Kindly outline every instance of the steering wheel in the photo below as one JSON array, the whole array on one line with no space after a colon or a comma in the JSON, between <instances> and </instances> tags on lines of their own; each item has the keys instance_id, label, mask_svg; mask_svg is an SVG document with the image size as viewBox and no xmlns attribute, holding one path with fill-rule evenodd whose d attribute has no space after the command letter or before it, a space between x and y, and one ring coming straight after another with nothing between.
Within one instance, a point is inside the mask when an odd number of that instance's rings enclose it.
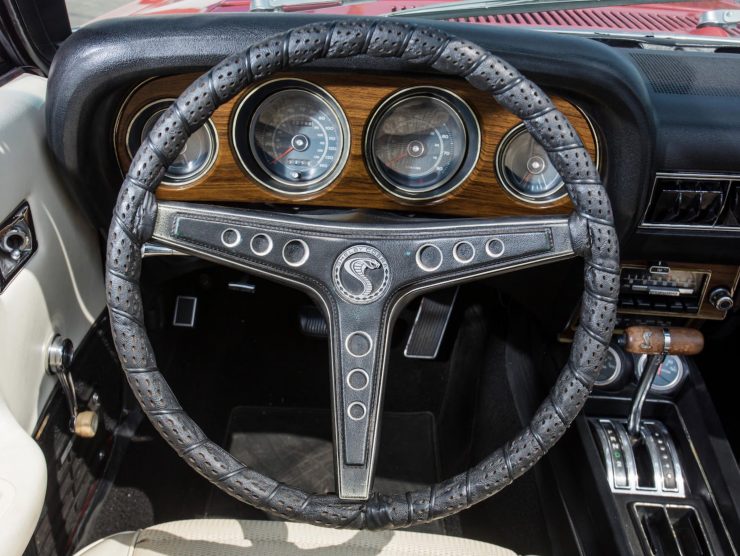
<instances>
[{"instance_id":1,"label":"steering wheel","mask_svg":"<svg viewBox=\"0 0 740 556\"><path fill-rule=\"evenodd\" d=\"M428 27L383 20L347 19L299 27L265 40L223 60L191 84L160 118L134 157L119 194L109 232L106 265L107 299L114 341L125 374L141 407L161 435L194 470L231 496L284 519L334 527L385 529L405 527L449 516L495 494L530 469L562 436L583 406L604 361L615 323L619 268L618 244L610 202L590 157L570 123L541 89L504 61L472 43ZM279 71L324 58L362 56L398 58L465 79L523 120L528 130L545 149L562 178L575 208L570 217L387 221L362 223L327 217L314 217L182 203L157 203L154 192L191 134L202 126L218 106L240 93L246 86ZM332 372L334 440L338 495L313 494L288 486L249 468L207 438L180 405L158 368L145 327L139 286L142 244L152 239L183 252L269 278L308 292L323 310L329 326ZM567 364L530 424L500 448L462 474L419 490L395 495L372 493L390 330L398 312L411 298L427 291L578 255L584 258L584 284L580 318Z\"/></svg>"}]
</instances>

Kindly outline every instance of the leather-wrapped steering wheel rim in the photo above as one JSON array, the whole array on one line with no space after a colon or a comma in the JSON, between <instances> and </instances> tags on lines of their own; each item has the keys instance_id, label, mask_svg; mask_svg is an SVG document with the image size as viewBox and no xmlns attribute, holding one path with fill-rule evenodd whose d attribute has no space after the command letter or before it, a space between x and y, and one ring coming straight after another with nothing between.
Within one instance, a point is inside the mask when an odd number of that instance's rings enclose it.
<instances>
[{"instance_id":1,"label":"leather-wrapped steering wheel rim","mask_svg":"<svg viewBox=\"0 0 740 556\"><path fill-rule=\"evenodd\" d=\"M388 20L346 19L300 27L250 46L244 52L228 57L190 85L160 118L136 154L120 191L109 232L106 266L107 299L113 335L120 362L135 395L154 427L191 467L229 495L285 519L333 527L384 529L405 527L449 516L495 494L531 468L561 437L582 408L604 361L616 320L619 268L618 242L609 199L591 159L576 132L542 90L501 59L468 41L457 39L433 28ZM245 87L276 72L324 58L342 58L355 56L394 57L467 80L473 87L488 92L503 107L523 120L528 130L545 149L562 178L575 209L570 218L569 232L573 252L584 257L584 290L579 321L568 362L529 425L505 445L462 474L419 490L398 495L373 494L368 500L349 501L333 495L316 495L285 485L245 466L209 439L183 410L158 368L146 330L140 293L141 248L153 235L157 213L155 192L169 164L178 156L189 136L206 122L216 108L241 92Z\"/></svg>"}]
</instances>

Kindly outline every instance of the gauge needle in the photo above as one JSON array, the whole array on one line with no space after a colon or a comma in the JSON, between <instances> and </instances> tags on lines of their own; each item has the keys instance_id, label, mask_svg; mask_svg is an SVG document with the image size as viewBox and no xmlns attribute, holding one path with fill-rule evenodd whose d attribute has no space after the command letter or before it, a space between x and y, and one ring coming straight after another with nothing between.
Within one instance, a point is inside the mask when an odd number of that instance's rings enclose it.
<instances>
[{"instance_id":1,"label":"gauge needle","mask_svg":"<svg viewBox=\"0 0 740 556\"><path fill-rule=\"evenodd\" d=\"M388 166L393 166L408 155L408 153L404 151L398 156L393 159L389 162Z\"/></svg>"},{"instance_id":2,"label":"gauge needle","mask_svg":"<svg viewBox=\"0 0 740 556\"><path fill-rule=\"evenodd\" d=\"M291 146L278 156L271 161L270 164L273 164L277 162L286 156L295 149Z\"/></svg>"}]
</instances>

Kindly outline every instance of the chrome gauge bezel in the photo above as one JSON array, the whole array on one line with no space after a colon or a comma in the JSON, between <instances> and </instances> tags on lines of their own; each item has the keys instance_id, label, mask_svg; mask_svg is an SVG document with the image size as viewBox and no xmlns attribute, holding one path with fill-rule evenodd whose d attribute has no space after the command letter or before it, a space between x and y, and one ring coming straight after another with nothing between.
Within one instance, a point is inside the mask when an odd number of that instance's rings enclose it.
<instances>
[{"instance_id":1,"label":"chrome gauge bezel","mask_svg":"<svg viewBox=\"0 0 740 556\"><path fill-rule=\"evenodd\" d=\"M297 197L314 194L330 186L345 168L349 155L351 140L351 134L346 115L337 101L328 91L309 81L293 78L282 78L271 80L253 89L239 101L234 111L230 128L230 137L233 151L240 167L261 186L282 196ZM273 94L290 90L298 90L312 95L320 100L331 112L338 122L341 144L340 154L330 170L325 174L315 179L298 184L280 178L268 172L254 154L254 140L253 135L255 115L258 107Z\"/></svg>"},{"instance_id":2,"label":"chrome gauge bezel","mask_svg":"<svg viewBox=\"0 0 740 556\"><path fill-rule=\"evenodd\" d=\"M375 182L386 192L395 198L410 203L425 203L445 197L461 186L475 168L479 160L481 145L480 125L477 117L470 105L458 95L444 88L429 86L418 86L400 90L385 99L375 108L366 128L363 144L366 165ZM460 120L461 126L465 133L465 150L462 163L456 172L442 181L422 189L412 190L390 181L379 168L374 153L374 140L378 122L385 114L410 98L431 97L445 103Z\"/></svg>"},{"instance_id":3,"label":"chrome gauge bezel","mask_svg":"<svg viewBox=\"0 0 740 556\"><path fill-rule=\"evenodd\" d=\"M618 381L621 376L623 371L622 367L623 367L622 359L614 347L610 345L607 349L610 354L614 357L615 362L615 368L612 374L606 380L598 380L598 376L594 383L594 387L599 388L607 387Z\"/></svg>"},{"instance_id":4,"label":"chrome gauge bezel","mask_svg":"<svg viewBox=\"0 0 740 556\"><path fill-rule=\"evenodd\" d=\"M128 155L131 160L141 144L141 133L146 123L153 115L166 110L177 99L173 98L162 98L145 105L136 113L130 121L125 133L125 147ZM166 172L162 185L174 188L179 188L187 186L198 181L212 169L218 157L220 146L216 126L210 117L201 129L205 130L210 143L206 162L200 168L184 177L178 178ZM131 136L138 129L138 137Z\"/></svg>"},{"instance_id":5,"label":"chrome gauge bezel","mask_svg":"<svg viewBox=\"0 0 740 556\"><path fill-rule=\"evenodd\" d=\"M657 394L666 395L674 393L678 391L687 377L687 362L683 356L671 355L670 357L675 357L678 364L678 372L676 378L667 385L656 385L653 383L650 388L650 392ZM642 354L638 359L635 371L635 374L638 380L641 377L645 367L648 355Z\"/></svg>"},{"instance_id":6,"label":"chrome gauge bezel","mask_svg":"<svg viewBox=\"0 0 740 556\"><path fill-rule=\"evenodd\" d=\"M497 146L495 158L494 168L497 179L503 188L511 195L517 199L531 205L543 205L553 203L567 197L568 193L565 189L562 179L559 185L552 191L540 194L527 194L522 192L513 184L509 180L506 176L503 165L504 156L508 147L516 138L525 133L529 133L524 123L520 123L508 130ZM594 128L591 122L585 114L579 108L578 110L585 120L594 138L595 150L595 160L593 161L597 171L601 169L600 146Z\"/></svg>"}]
</instances>

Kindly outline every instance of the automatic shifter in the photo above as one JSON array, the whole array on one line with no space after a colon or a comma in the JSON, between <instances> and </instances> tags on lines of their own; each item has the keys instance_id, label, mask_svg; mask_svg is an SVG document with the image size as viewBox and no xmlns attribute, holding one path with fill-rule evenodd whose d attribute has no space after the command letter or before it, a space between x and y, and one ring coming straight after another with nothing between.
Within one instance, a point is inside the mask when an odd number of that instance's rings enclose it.
<instances>
[{"instance_id":1,"label":"automatic shifter","mask_svg":"<svg viewBox=\"0 0 740 556\"><path fill-rule=\"evenodd\" d=\"M627 328L620 339L620 343L627 352L640 355L644 353L648 355L644 371L639 380L637 388L631 404L628 420L627 429L633 443L640 440L640 425L642 409L646 398L654 379L667 355L695 355L702 351L704 344L704 338L702 333L696 329L676 327L665 328L645 326L632 326Z\"/></svg>"}]
</instances>

